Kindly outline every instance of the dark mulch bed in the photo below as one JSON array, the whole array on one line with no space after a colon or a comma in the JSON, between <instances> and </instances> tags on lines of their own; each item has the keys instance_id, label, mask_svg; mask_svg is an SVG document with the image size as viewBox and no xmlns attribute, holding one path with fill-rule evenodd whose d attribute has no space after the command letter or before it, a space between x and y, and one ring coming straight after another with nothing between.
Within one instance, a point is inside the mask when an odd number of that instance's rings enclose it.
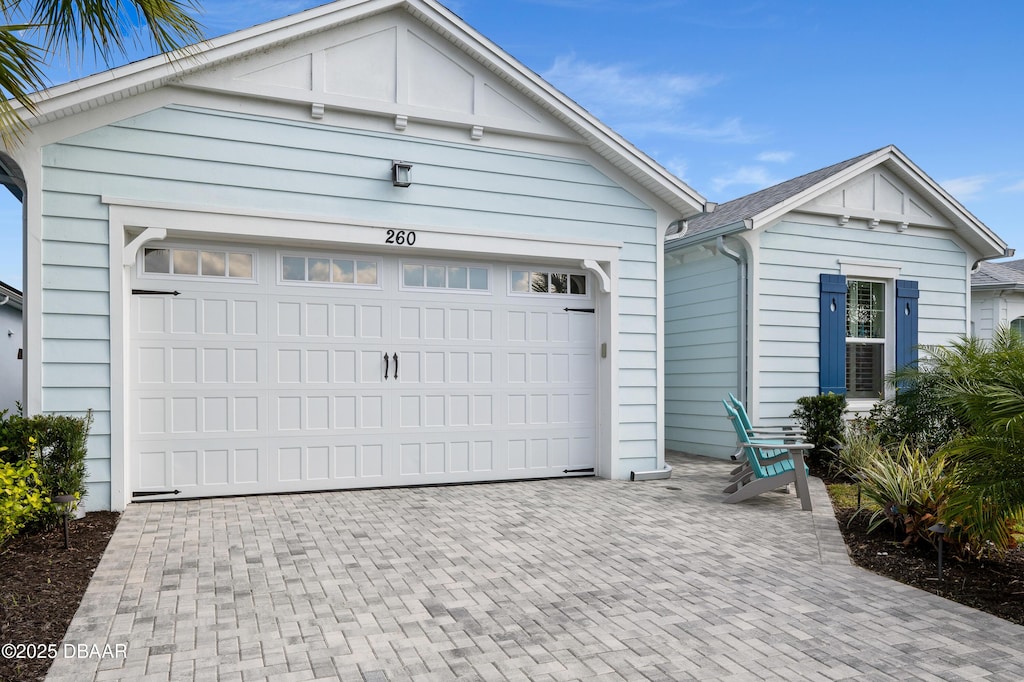
<instances>
[{"instance_id":1,"label":"dark mulch bed","mask_svg":"<svg viewBox=\"0 0 1024 682\"><path fill-rule=\"evenodd\" d=\"M70 550L64 550L63 528L40 533L24 535L14 538L0 548L0 644L33 645L56 645L57 651L118 521L119 515L111 512L91 512L82 519L72 521L70 527ZM15 651L16 658L0 655L0 680L36 680L44 677L51 663L46 647L22 646ZM35 658L23 658L30 653L40 654Z\"/></svg>"},{"instance_id":2,"label":"dark mulch bed","mask_svg":"<svg viewBox=\"0 0 1024 682\"><path fill-rule=\"evenodd\" d=\"M873 533L867 533L869 516L866 512L856 513L850 509L836 509L836 517L854 563L874 572L1019 624L1024 624L1024 548L1018 547L999 559L961 561L944 551L943 580L938 580L937 563L937 550L927 542L919 542L906 548L902 543L905 536L901 531L894 532L890 525L885 524Z\"/></svg>"}]
</instances>

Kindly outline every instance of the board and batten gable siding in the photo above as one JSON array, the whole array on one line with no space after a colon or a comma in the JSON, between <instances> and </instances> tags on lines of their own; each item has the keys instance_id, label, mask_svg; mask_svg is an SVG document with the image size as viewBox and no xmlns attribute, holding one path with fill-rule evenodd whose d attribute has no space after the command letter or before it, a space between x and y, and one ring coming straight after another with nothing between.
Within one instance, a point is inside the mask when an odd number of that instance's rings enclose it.
<instances>
[{"instance_id":1,"label":"board and batten gable siding","mask_svg":"<svg viewBox=\"0 0 1024 682\"><path fill-rule=\"evenodd\" d=\"M920 289L919 310L919 344L943 344L966 332L968 315L967 256L962 247L941 231L930 234L917 230L901 233L880 228L874 231L826 224L809 216L791 214L782 221L766 229L759 239L758 318L760 349L758 377L758 394L761 422L788 421L798 397L816 394L819 386L819 274L824 273L840 274L839 258L872 262L900 267L899 278L918 281Z\"/></svg>"},{"instance_id":2,"label":"board and batten gable siding","mask_svg":"<svg viewBox=\"0 0 1024 682\"><path fill-rule=\"evenodd\" d=\"M737 264L721 254L674 265L666 265L665 286L666 326L665 333L666 448L696 454L724 457L735 452L736 433L727 419L721 402L730 392L737 393L739 345L738 291L739 269Z\"/></svg>"},{"instance_id":3,"label":"board and batten gable siding","mask_svg":"<svg viewBox=\"0 0 1024 682\"><path fill-rule=\"evenodd\" d=\"M367 221L520 234L623 242L619 264L619 339L620 431L618 476L654 468L657 458L657 212L579 156L580 148L552 144L553 154L545 155L182 106L167 106L42 148L43 411L97 414L89 449L90 508L108 505L110 473L110 343L108 211L100 196L159 203L335 217L341 222ZM413 163L413 186L397 190L390 182L391 159Z\"/></svg>"}]
</instances>

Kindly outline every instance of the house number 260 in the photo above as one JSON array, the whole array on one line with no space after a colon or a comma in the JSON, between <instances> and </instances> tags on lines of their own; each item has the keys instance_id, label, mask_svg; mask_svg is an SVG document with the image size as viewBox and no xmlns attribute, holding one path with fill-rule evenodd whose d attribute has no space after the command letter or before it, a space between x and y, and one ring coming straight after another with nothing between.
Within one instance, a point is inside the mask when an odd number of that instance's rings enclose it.
<instances>
[{"instance_id":1,"label":"house number 260","mask_svg":"<svg viewBox=\"0 0 1024 682\"><path fill-rule=\"evenodd\" d=\"M389 244L406 245L413 246L416 241L416 233L411 231L388 229L386 232L386 236L385 243Z\"/></svg>"}]
</instances>

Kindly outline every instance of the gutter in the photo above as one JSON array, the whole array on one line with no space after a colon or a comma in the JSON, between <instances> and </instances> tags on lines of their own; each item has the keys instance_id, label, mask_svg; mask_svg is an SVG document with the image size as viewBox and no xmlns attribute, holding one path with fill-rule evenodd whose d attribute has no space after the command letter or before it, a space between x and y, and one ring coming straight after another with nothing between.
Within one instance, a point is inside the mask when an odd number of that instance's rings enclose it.
<instances>
[{"instance_id":1,"label":"gutter","mask_svg":"<svg viewBox=\"0 0 1024 682\"><path fill-rule=\"evenodd\" d=\"M741 220L705 232L701 232L690 236L682 238L678 235L673 235L672 239L666 239L665 244L665 250L670 251L691 246L713 240L719 237L727 236L731 234L751 229L746 220Z\"/></svg>"}]
</instances>

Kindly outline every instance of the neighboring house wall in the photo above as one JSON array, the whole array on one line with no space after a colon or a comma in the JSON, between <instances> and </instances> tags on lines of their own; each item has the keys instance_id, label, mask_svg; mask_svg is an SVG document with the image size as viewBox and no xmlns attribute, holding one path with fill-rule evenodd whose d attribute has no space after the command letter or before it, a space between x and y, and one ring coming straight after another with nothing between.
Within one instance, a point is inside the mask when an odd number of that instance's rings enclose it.
<instances>
[{"instance_id":1,"label":"neighboring house wall","mask_svg":"<svg viewBox=\"0 0 1024 682\"><path fill-rule=\"evenodd\" d=\"M1009 288L1005 290L994 291L976 290L972 291L972 334L982 339L991 339L997 327L1007 327L1016 319L1024 317L1024 291Z\"/></svg>"},{"instance_id":2,"label":"neighboring house wall","mask_svg":"<svg viewBox=\"0 0 1024 682\"><path fill-rule=\"evenodd\" d=\"M942 344L966 332L969 302L967 284L968 257L963 248L943 233L915 228L902 233L881 229L870 231L862 227L840 227L826 218L792 213L760 235L760 257L756 311L760 342L757 374L759 417L766 423L788 420L798 398L819 392L819 274L826 273L842 274L841 260L856 271L856 261L899 269L897 278L918 281L920 290L919 313L919 344ZM894 292L887 292L887 314L892 320ZM890 346L887 368L893 368L894 356Z\"/></svg>"},{"instance_id":3,"label":"neighboring house wall","mask_svg":"<svg viewBox=\"0 0 1024 682\"><path fill-rule=\"evenodd\" d=\"M21 308L9 300L6 305L0 306L0 410L7 410L13 413L22 399L23 375L22 360L18 358L19 350L22 346L22 313ZM0 295L0 301L4 296Z\"/></svg>"},{"instance_id":4,"label":"neighboring house wall","mask_svg":"<svg viewBox=\"0 0 1024 682\"><path fill-rule=\"evenodd\" d=\"M706 250L684 254L681 259L671 258L666 266L665 287L666 317L665 343L666 353L666 446L671 449L712 456L727 456L735 451L736 436L726 417L720 400L730 392L738 393L739 349L739 266L725 255L709 255Z\"/></svg>"},{"instance_id":5,"label":"neighboring house wall","mask_svg":"<svg viewBox=\"0 0 1024 682\"><path fill-rule=\"evenodd\" d=\"M565 146L565 156L505 150L183 106L166 106L43 148L43 367L42 410L78 414L92 408L96 417L89 445L90 506L105 506L110 497L110 342L107 208L101 196L272 213L284 211L337 217L339 221L388 221L533 235L622 241L619 280L619 385L621 425L616 476L654 468L657 458L658 421L657 390L657 212L578 155L587 153ZM389 169L379 166L381 158L413 160L415 185L396 197L390 182L366 179Z\"/></svg>"}]
</instances>

